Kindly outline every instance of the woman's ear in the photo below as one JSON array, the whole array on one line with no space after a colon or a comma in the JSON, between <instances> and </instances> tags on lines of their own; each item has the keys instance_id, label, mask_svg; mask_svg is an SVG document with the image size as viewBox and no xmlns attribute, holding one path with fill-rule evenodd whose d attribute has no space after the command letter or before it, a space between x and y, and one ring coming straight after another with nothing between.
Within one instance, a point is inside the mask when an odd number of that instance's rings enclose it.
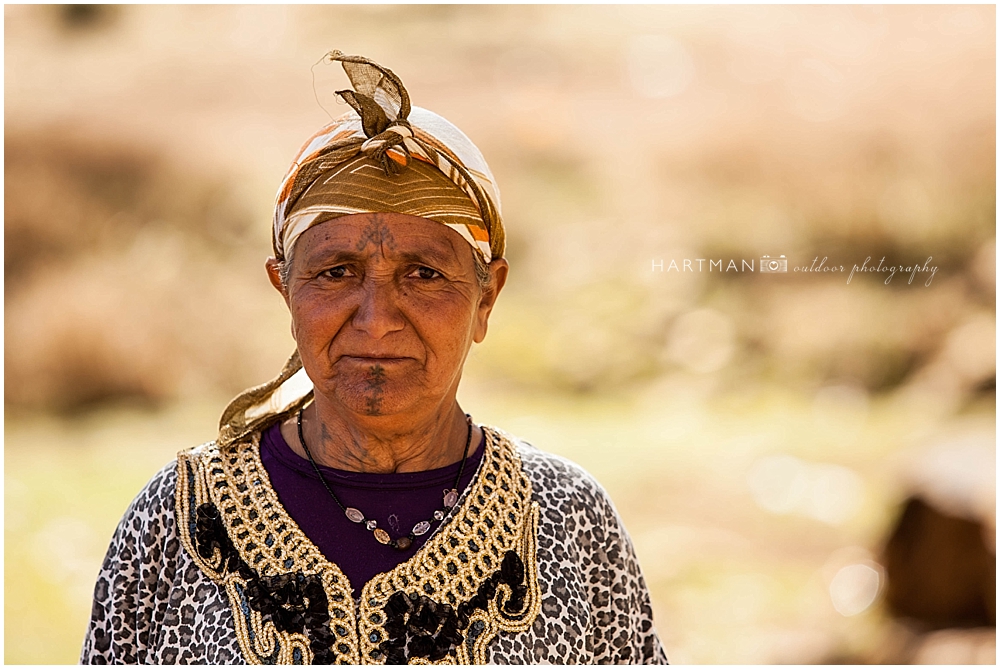
<instances>
[{"instance_id":1,"label":"woman's ear","mask_svg":"<svg viewBox=\"0 0 1000 669\"><path fill-rule=\"evenodd\" d=\"M509 266L505 258L496 258L489 263L490 280L483 289L476 315L477 320L473 340L476 344L483 341L487 333L489 317L501 290L504 286L508 275Z\"/></svg>"},{"instance_id":2,"label":"woman's ear","mask_svg":"<svg viewBox=\"0 0 1000 669\"><path fill-rule=\"evenodd\" d=\"M265 263L265 268L270 282L275 289L280 293L288 305L288 297L287 288L282 280L282 266L280 262L273 257L268 257Z\"/></svg>"}]
</instances>

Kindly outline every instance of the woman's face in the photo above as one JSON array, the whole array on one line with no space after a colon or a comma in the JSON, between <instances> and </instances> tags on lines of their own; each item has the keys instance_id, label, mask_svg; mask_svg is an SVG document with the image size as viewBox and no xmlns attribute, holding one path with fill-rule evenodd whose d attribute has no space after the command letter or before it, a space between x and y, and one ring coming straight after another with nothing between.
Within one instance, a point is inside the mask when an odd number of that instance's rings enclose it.
<instances>
[{"instance_id":1,"label":"woman's face","mask_svg":"<svg viewBox=\"0 0 1000 669\"><path fill-rule=\"evenodd\" d=\"M282 292L292 316L292 331L305 369L318 394L357 414L384 415L441 408L442 402L454 397L470 345L485 338L489 314L506 277L508 264L500 258L490 264L490 284L482 289L477 281L472 247L455 231L439 223L405 214L381 213L343 216L311 227L295 243L287 275L287 285L282 285L275 260L267 261L271 283Z\"/></svg>"}]
</instances>

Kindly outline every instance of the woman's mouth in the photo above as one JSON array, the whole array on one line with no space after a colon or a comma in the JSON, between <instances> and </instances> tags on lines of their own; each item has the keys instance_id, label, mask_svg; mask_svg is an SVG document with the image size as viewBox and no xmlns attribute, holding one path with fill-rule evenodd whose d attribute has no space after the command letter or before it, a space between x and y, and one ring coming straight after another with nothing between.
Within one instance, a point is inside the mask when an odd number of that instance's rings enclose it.
<instances>
[{"instance_id":1,"label":"woman's mouth","mask_svg":"<svg viewBox=\"0 0 1000 669\"><path fill-rule=\"evenodd\" d=\"M343 355L340 359L350 363L372 365L384 365L401 363L413 359L408 357L387 356L377 355L379 356L365 355Z\"/></svg>"}]
</instances>

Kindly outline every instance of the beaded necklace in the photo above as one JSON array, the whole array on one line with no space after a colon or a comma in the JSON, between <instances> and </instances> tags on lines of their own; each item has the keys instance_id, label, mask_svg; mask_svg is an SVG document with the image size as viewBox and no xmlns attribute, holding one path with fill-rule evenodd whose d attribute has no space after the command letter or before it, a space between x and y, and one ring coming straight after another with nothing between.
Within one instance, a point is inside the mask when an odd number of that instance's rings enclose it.
<instances>
[{"instance_id":1,"label":"beaded necklace","mask_svg":"<svg viewBox=\"0 0 1000 669\"><path fill-rule=\"evenodd\" d=\"M299 410L297 418L298 437L315 471L328 492L340 508L344 511L347 518L355 523L363 523L378 542L402 551L410 548L415 538L428 532L431 527L430 521L426 520L416 523L408 535L393 540L384 529L377 527L377 522L373 519L366 519L361 511L353 507L345 507L333 491L313 458L304 438L302 423L303 409ZM458 485L463 474L472 437L472 425L471 416L466 414L468 434L459 471L452 488L443 490L443 508L434 511L433 520L440 522L448 511L454 507L458 500Z\"/></svg>"}]
</instances>

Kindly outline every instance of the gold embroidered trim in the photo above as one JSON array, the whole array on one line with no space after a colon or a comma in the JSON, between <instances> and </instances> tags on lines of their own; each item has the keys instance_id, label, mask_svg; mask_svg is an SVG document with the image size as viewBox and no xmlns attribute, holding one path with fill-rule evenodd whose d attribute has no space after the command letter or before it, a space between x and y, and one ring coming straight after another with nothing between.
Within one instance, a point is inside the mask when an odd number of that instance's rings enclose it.
<instances>
[{"instance_id":1,"label":"gold embroidered trim","mask_svg":"<svg viewBox=\"0 0 1000 669\"><path fill-rule=\"evenodd\" d=\"M263 577L298 572L320 576L328 600L331 629L336 631L335 651L341 664L379 664L386 658L376 647L387 638L383 608L394 592L426 596L440 604L458 605L469 600L500 565L506 551L514 550L524 563L527 590L521 610L509 614L504 609L512 588L500 583L487 611L475 610L463 634L467 641L437 664L486 664L488 645L500 631L521 632L528 629L540 610L536 549L539 506L531 500L531 484L523 473L516 447L508 435L497 429L483 426L487 444L477 476L434 535L410 559L364 584L358 614L353 606L351 585L338 566L328 561L291 518L279 502L259 457L259 432L221 452L214 444L206 444L178 455L177 516L183 546L208 576L225 587L234 615L241 650L249 663L310 663L313 655L305 635L281 632L246 605L246 582L237 572L226 573L218 548L212 559L202 559L194 543L197 507L210 501L218 508L224 527L241 559ZM410 664L431 664L424 658L411 658Z\"/></svg>"},{"instance_id":2,"label":"gold embroidered trim","mask_svg":"<svg viewBox=\"0 0 1000 669\"><path fill-rule=\"evenodd\" d=\"M475 595L479 587L499 567L506 551L515 550L525 565L525 580L528 590L522 610L514 614L501 614L495 601L506 602L511 595L509 586L498 585L498 595L490 603L490 612L478 611L470 616L470 626L463 631L467 641L476 621L482 621L485 627L477 634L474 648L468 650L467 643L458 648L458 658L446 658L439 663L486 664L485 648L499 631L519 632L529 628L540 608L536 552L538 504L531 501L531 484L522 471L516 448L508 436L497 428L485 428L487 446L479 474L452 516L413 558L372 579L363 587L359 619L362 656L369 657L386 635L382 609L391 594L398 591L426 596L435 601L456 606Z\"/></svg>"}]
</instances>

